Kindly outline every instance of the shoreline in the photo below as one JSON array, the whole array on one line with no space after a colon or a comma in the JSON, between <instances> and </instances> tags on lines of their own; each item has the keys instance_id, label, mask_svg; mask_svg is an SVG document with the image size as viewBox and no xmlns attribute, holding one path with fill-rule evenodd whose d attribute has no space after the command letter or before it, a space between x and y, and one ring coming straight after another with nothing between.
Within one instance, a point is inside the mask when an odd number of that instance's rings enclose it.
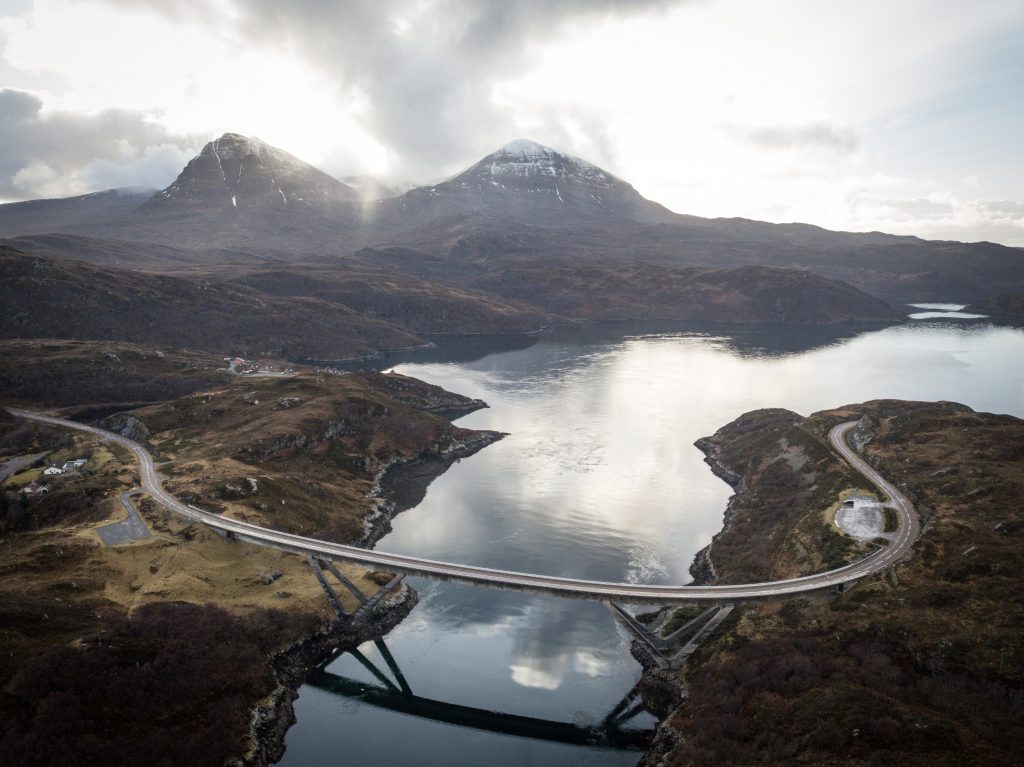
<instances>
[{"instance_id":1,"label":"shoreline","mask_svg":"<svg viewBox=\"0 0 1024 767\"><path fill-rule=\"evenodd\" d=\"M392 530L391 522L399 514L416 506L421 502L430 483L445 472L453 464L504 438L506 434L501 432L481 430L464 441L455 443L445 451L424 454L406 459L396 459L388 463L377 472L368 496L376 501L377 507L363 522L363 535L353 544L365 548L373 548L377 542Z\"/></svg>"},{"instance_id":2,"label":"shoreline","mask_svg":"<svg viewBox=\"0 0 1024 767\"><path fill-rule=\"evenodd\" d=\"M408 616L419 600L418 593L404 582L396 592L358 624L344 625L336 618L313 634L299 639L295 643L272 656L269 663L277 682L277 687L252 708L249 730L249 748L244 754L226 763L233 767L267 767L278 762L286 752L285 739L288 731L297 720L294 710L294 703L311 670L338 654L371 640L383 637Z\"/></svg>"},{"instance_id":3,"label":"shoreline","mask_svg":"<svg viewBox=\"0 0 1024 767\"><path fill-rule=\"evenodd\" d=\"M301 638L272 657L270 665L278 684L271 694L253 706L249 731L249 748L244 754L229 762L233 767L268 767L281 759L285 752L285 740L288 730L296 721L294 703L311 670L338 654L373 639L384 637L407 617L419 601L418 593L404 581L400 588L357 625L343 625L336 618L312 635ZM454 444L447 450L391 461L377 472L368 497L377 500L377 507L364 521L364 533L354 544L370 549L391 530L391 521L400 513L416 506L431 482L442 474L454 463L507 436L502 432L480 431L472 437ZM410 472L411 476L402 476L402 470Z\"/></svg>"},{"instance_id":4,"label":"shoreline","mask_svg":"<svg viewBox=\"0 0 1024 767\"><path fill-rule=\"evenodd\" d=\"M649 658L647 651L638 641L632 641L631 652L642 668L641 677L638 683L645 706L659 720L655 729L653 739L639 761L636 767L662 767L665 760L682 738L682 734L671 724L671 715L677 708L685 703L688 697L687 687L680 677L680 673L661 668ZM704 460L714 475L726 482L734 491L727 503L721 527L713 536L711 542L696 553L688 569L695 585L705 585L713 583L718 577L712 557L712 549L716 540L728 530L733 516L733 500L746 488L742 477L727 470L717 459L718 450L710 437L702 437L693 444L705 455Z\"/></svg>"},{"instance_id":5,"label":"shoreline","mask_svg":"<svg viewBox=\"0 0 1024 767\"><path fill-rule=\"evenodd\" d=\"M729 485L734 491L727 503L720 529L712 536L712 540L696 553L692 562L688 569L695 585L707 585L718 579L718 574L711 555L715 541L728 530L734 513L734 499L746 489L743 478L727 470L717 459L718 450L709 437L702 437L693 444L704 454L704 461L710 468L711 472Z\"/></svg>"}]
</instances>

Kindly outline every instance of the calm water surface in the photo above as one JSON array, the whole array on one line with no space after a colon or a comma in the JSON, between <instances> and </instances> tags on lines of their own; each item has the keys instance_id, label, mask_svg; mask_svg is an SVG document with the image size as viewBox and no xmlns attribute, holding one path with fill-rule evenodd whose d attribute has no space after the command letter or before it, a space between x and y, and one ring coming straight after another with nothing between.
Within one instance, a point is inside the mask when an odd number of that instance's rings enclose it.
<instances>
[{"instance_id":1,"label":"calm water surface","mask_svg":"<svg viewBox=\"0 0 1024 767\"><path fill-rule=\"evenodd\" d=\"M459 420L461 426L509 432L508 438L457 464L431 485L421 506L400 515L378 549L452 561L590 579L676 584L687 582L692 557L720 527L730 488L712 475L692 443L753 408L781 407L804 413L877 398L959 401L979 410L1024 416L1024 330L945 320L913 323L845 336L818 330L711 331L622 326L564 328L537 339L477 339L440 349L394 369L489 403L491 407ZM633 765L639 752L526 737L522 716L576 725L574 732L600 724L639 679L639 667L628 654L629 637L601 605L409 580L421 594L420 606L385 641L406 686L416 698L442 702L409 707L386 657L370 642L361 649L365 658L397 689L391 694L378 694L386 685L350 653L337 657L303 687L296 705L298 721L287 735L284 765L324 765L345 762L385 765ZM654 719L642 713L617 728L639 730L651 727Z\"/></svg>"}]
</instances>

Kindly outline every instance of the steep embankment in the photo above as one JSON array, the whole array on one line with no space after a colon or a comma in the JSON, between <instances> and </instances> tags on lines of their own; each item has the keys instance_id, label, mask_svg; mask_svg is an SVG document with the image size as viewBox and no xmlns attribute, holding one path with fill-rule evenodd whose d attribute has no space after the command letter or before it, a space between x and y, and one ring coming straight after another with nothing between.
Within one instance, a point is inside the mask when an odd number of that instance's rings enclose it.
<instances>
[{"instance_id":1,"label":"steep embankment","mask_svg":"<svg viewBox=\"0 0 1024 767\"><path fill-rule=\"evenodd\" d=\"M1024 615L1020 597L1024 564L1024 421L1012 417L978 413L956 404L879 401L824 412L805 419L785 411L759 411L745 415L700 444L714 464L738 487L726 525L711 547L711 558L722 576L796 575L816 567L826 552L800 531L825 521L811 485L838 489L851 484L844 469L816 449L829 428L840 421L862 419L854 438L869 461L908 494L923 517L923 530L913 556L885 575L873 577L842 596L749 606L722 637L698 651L683 672L689 698L663 723L657 753L650 753L643 764L903 764L908 765L1013 764L1024 746L1022 687L1024 683L1024 654L1018 638ZM808 459L797 458L796 444Z\"/></svg>"}]
</instances>

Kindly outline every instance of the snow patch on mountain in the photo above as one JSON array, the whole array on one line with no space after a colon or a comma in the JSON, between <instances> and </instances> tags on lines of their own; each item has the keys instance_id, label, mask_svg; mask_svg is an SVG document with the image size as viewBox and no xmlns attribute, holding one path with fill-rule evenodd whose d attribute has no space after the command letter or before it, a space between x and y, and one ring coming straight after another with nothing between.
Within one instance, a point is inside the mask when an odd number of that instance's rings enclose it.
<instances>
[{"instance_id":1,"label":"snow patch on mountain","mask_svg":"<svg viewBox=\"0 0 1024 767\"><path fill-rule=\"evenodd\" d=\"M589 184L596 184L610 186L615 178L600 168L584 160L561 153L551 148L527 139L518 139L505 145L474 167L479 168L483 166L491 176L511 176L518 177L545 176L585 181Z\"/></svg>"}]
</instances>

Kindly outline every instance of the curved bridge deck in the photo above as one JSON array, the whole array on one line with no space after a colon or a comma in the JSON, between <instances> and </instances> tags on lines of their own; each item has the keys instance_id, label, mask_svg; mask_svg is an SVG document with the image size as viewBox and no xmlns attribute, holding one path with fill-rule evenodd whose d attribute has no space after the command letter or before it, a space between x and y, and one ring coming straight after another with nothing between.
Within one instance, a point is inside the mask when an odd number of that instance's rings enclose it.
<instances>
[{"instance_id":1,"label":"curved bridge deck","mask_svg":"<svg viewBox=\"0 0 1024 767\"><path fill-rule=\"evenodd\" d=\"M836 588L887 568L907 554L919 533L919 523L912 503L857 455L846 442L846 435L856 425L852 421L832 428L829 437L833 448L856 470L863 475L890 499L899 516L899 529L895 540L888 546L842 568L799 578L740 585L667 586L604 582L541 575L450 563L350 546L287 533L219 516L185 504L166 491L149 452L137 442L100 428L30 412L13 410L14 415L88 433L128 448L139 461L141 487L161 504L172 511L236 539L325 560L339 561L397 573L500 589L525 591L576 599L659 605L705 603L718 604L784 597Z\"/></svg>"}]
</instances>

